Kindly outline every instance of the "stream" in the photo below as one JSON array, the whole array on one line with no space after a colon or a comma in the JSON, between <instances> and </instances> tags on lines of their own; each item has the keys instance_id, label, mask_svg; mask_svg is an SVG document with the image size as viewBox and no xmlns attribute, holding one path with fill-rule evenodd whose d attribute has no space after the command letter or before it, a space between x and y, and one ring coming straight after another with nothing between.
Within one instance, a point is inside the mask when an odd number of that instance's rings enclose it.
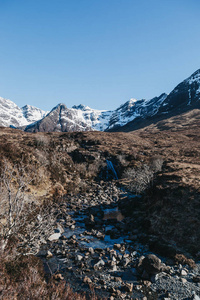
<instances>
[{"instance_id":1,"label":"stream","mask_svg":"<svg viewBox=\"0 0 200 300\"><path fill-rule=\"evenodd\" d=\"M130 231L129 224L130 220L122 214L118 206L119 201L125 197L134 198L136 195L130 195L118 188L113 184L104 186L96 185L90 192L85 195L69 196L63 204L63 217L58 219L59 226L63 228L61 236L47 242L41 249L40 254L44 262L46 274L51 274L56 273L61 274L66 281L69 282L75 291L89 293L92 286L99 298L119 299L199 299L199 298L192 298L195 292L196 297L200 294L200 283L195 283L191 281L192 276L198 276L200 272L199 264L196 270L192 270L186 266L174 265L166 266L167 262L167 258L160 257L156 258L162 263L164 272L159 271L158 274L148 274L143 271L140 273L139 263L143 258L152 253L149 249L147 245L141 244L138 240L137 235ZM182 267L186 274L183 278L181 274Z\"/></svg>"}]
</instances>

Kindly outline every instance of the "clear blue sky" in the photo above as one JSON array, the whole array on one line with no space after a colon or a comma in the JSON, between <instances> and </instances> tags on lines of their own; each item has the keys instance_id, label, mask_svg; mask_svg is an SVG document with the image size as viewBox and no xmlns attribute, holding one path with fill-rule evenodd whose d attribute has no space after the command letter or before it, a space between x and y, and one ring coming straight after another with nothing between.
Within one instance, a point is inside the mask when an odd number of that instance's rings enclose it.
<instances>
[{"instance_id":1,"label":"clear blue sky","mask_svg":"<svg viewBox=\"0 0 200 300\"><path fill-rule=\"evenodd\" d=\"M200 68L200 0L195 0L0 0L0 96L10 99L20 106L30 104L48 110L62 101L69 107L81 103L97 109L114 109L131 98L151 98L164 92L168 93L181 81Z\"/></svg>"}]
</instances>

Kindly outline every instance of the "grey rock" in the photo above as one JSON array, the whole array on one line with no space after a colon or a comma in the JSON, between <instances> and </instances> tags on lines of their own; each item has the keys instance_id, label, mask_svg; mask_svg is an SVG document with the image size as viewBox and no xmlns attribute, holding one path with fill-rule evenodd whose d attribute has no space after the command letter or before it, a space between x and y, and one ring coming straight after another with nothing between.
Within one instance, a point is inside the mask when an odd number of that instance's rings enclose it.
<instances>
[{"instance_id":1,"label":"grey rock","mask_svg":"<svg viewBox=\"0 0 200 300\"><path fill-rule=\"evenodd\" d=\"M142 265L145 270L148 274L156 274L160 272L161 266L161 261L157 256L153 254L150 254L146 256L142 261Z\"/></svg>"},{"instance_id":2,"label":"grey rock","mask_svg":"<svg viewBox=\"0 0 200 300\"><path fill-rule=\"evenodd\" d=\"M58 240L61 236L61 233L59 232L57 233L55 233L51 235L50 236L48 239L50 241Z\"/></svg>"},{"instance_id":3,"label":"grey rock","mask_svg":"<svg viewBox=\"0 0 200 300\"><path fill-rule=\"evenodd\" d=\"M96 269L97 270L102 268L105 264L105 263L102 259L100 260L94 265L94 269Z\"/></svg>"},{"instance_id":4,"label":"grey rock","mask_svg":"<svg viewBox=\"0 0 200 300\"><path fill-rule=\"evenodd\" d=\"M76 258L77 261L81 261L83 258L83 256L81 255L77 255Z\"/></svg>"}]
</instances>

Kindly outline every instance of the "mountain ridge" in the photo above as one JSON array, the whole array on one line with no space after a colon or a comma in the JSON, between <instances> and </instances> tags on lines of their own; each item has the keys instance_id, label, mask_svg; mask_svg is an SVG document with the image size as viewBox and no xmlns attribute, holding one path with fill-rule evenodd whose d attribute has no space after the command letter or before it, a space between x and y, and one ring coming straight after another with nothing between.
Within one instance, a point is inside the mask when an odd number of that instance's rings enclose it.
<instances>
[{"instance_id":1,"label":"mountain ridge","mask_svg":"<svg viewBox=\"0 0 200 300\"><path fill-rule=\"evenodd\" d=\"M30 132L39 132L37 131L48 132L56 131L58 132L87 131L131 131L148 125L152 123L192 109L200 108L200 68L190 76L177 85L168 95L164 93L151 99L143 99L139 100L132 98L121 105L117 109L109 111L93 109L88 106L82 104L72 106L72 108L68 108L64 103L60 103L50 111L44 111L33 106L26 105L20 109L14 102L0 97L0 126L9 127L9 126L21 129Z\"/></svg>"}]
</instances>

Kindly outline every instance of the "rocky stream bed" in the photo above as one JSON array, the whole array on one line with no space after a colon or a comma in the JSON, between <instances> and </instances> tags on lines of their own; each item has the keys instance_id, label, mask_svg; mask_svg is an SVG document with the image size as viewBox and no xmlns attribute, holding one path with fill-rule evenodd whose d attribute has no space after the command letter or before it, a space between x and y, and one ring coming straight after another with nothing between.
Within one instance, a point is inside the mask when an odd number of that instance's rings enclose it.
<instances>
[{"instance_id":1,"label":"rocky stream bed","mask_svg":"<svg viewBox=\"0 0 200 300\"><path fill-rule=\"evenodd\" d=\"M166 299L200 299L200 263L192 264L177 263L172 259L156 255L149 250L148 243L146 244L139 242L139 236L144 233L138 230L136 225L134 230L128 227L131 221L130 217L125 217L119 207L119 203L125 199L130 199L136 196L124 191L111 182L106 184L100 184L94 183L88 191L83 194L75 196L67 195L62 205L62 210L57 221L58 225L55 233L50 236L46 244L43 245L39 253L44 262L46 273L55 274L54 276L59 280L65 279L73 287L75 291L84 291L88 294L92 288L100 299ZM139 196L136 201L140 201Z\"/></svg>"}]
</instances>

